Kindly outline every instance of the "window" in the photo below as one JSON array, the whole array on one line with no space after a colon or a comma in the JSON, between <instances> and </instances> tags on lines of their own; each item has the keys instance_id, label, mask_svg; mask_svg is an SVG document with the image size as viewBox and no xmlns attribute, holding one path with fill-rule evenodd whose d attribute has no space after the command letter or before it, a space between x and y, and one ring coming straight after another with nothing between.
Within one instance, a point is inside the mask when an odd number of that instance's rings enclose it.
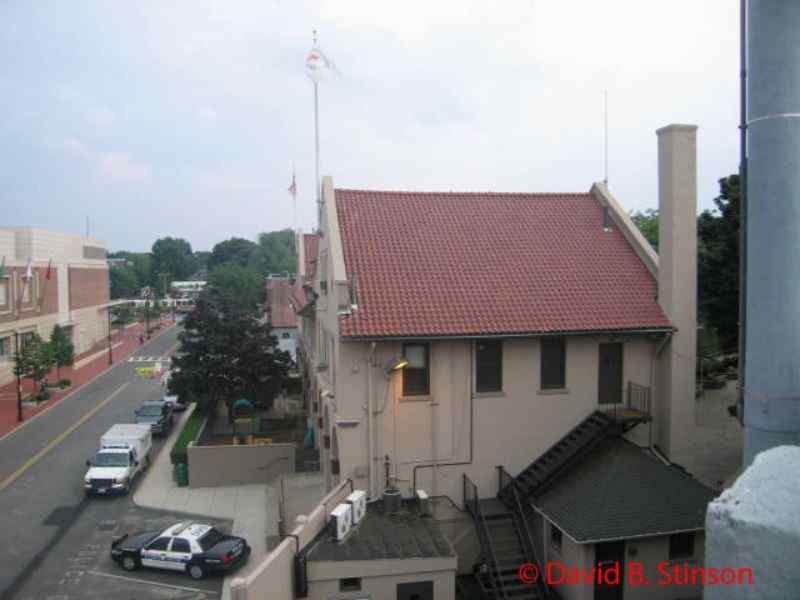
<instances>
[{"instance_id":1,"label":"window","mask_svg":"<svg viewBox=\"0 0 800 600\"><path fill-rule=\"evenodd\" d=\"M10 294L9 292L10 288L9 277L0 278L0 307L8 307L10 303Z\"/></svg>"},{"instance_id":2,"label":"window","mask_svg":"<svg viewBox=\"0 0 800 600\"><path fill-rule=\"evenodd\" d=\"M33 332L20 333L19 337L20 345L20 349L24 348L34 339L35 333Z\"/></svg>"},{"instance_id":3,"label":"window","mask_svg":"<svg viewBox=\"0 0 800 600\"><path fill-rule=\"evenodd\" d=\"M562 547L562 543L563 535L561 530L553 524L551 522L550 527L550 545L555 549L560 551Z\"/></svg>"},{"instance_id":4,"label":"window","mask_svg":"<svg viewBox=\"0 0 800 600\"><path fill-rule=\"evenodd\" d=\"M669 539L669 559L671 560L686 559L694 557L694 532L690 532L671 535Z\"/></svg>"},{"instance_id":5,"label":"window","mask_svg":"<svg viewBox=\"0 0 800 600\"><path fill-rule=\"evenodd\" d=\"M478 393L489 392L497 392L502 391L502 341L478 341L476 344L476 352L475 356L476 390Z\"/></svg>"},{"instance_id":6,"label":"window","mask_svg":"<svg viewBox=\"0 0 800 600\"><path fill-rule=\"evenodd\" d=\"M167 537L160 537L150 544L147 548L148 550L161 551L166 551L168 547L171 538Z\"/></svg>"},{"instance_id":7,"label":"window","mask_svg":"<svg viewBox=\"0 0 800 600\"><path fill-rule=\"evenodd\" d=\"M190 546L188 540L181 538L174 538L171 550L172 552L185 553L191 553Z\"/></svg>"},{"instance_id":8,"label":"window","mask_svg":"<svg viewBox=\"0 0 800 600\"><path fill-rule=\"evenodd\" d=\"M541 389L562 389L566 387L565 376L565 347L566 343L563 337L541 338Z\"/></svg>"},{"instance_id":9,"label":"window","mask_svg":"<svg viewBox=\"0 0 800 600\"><path fill-rule=\"evenodd\" d=\"M339 580L339 588L340 592L344 592L361 591L361 578L344 578Z\"/></svg>"},{"instance_id":10,"label":"window","mask_svg":"<svg viewBox=\"0 0 800 600\"><path fill-rule=\"evenodd\" d=\"M0 361L5 361L10 359L12 355L12 348L11 337L0 338Z\"/></svg>"},{"instance_id":11,"label":"window","mask_svg":"<svg viewBox=\"0 0 800 600\"><path fill-rule=\"evenodd\" d=\"M212 528L198 540L199 545L204 552L208 550L224 539L224 535L217 530Z\"/></svg>"},{"instance_id":12,"label":"window","mask_svg":"<svg viewBox=\"0 0 800 600\"><path fill-rule=\"evenodd\" d=\"M409 364L403 369L403 396L422 396L430 394L429 375L429 348L428 344L405 344L403 347L403 354Z\"/></svg>"}]
</instances>

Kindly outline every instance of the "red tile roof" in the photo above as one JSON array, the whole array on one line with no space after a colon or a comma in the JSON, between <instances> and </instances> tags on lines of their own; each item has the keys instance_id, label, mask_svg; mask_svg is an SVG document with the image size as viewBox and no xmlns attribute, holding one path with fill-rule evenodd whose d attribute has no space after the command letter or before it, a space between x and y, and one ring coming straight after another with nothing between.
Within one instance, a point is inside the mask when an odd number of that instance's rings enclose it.
<instances>
[{"instance_id":1,"label":"red tile roof","mask_svg":"<svg viewBox=\"0 0 800 600\"><path fill-rule=\"evenodd\" d=\"M281 278L267 278L267 285L270 295L271 326L277 328L290 328L297 327L297 320L295 312L291 302L293 295L293 290L289 279Z\"/></svg>"},{"instance_id":2,"label":"red tile roof","mask_svg":"<svg viewBox=\"0 0 800 600\"><path fill-rule=\"evenodd\" d=\"M304 270L306 281L313 282L315 275L319 243L319 234L303 234L304 254Z\"/></svg>"},{"instance_id":3,"label":"red tile roof","mask_svg":"<svg viewBox=\"0 0 800 600\"><path fill-rule=\"evenodd\" d=\"M615 225L608 231L603 230L603 208L591 194L425 193L336 189L336 203L348 278L357 273L357 309L349 316L341 317L341 335L350 338L498 335L593 331L663 329L672 327L656 300L657 283Z\"/></svg>"}]
</instances>

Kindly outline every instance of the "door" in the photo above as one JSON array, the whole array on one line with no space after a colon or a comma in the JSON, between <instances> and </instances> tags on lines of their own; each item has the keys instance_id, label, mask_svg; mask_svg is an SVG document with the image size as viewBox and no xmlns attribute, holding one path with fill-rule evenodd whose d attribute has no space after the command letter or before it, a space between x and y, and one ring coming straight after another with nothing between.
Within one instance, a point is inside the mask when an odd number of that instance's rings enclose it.
<instances>
[{"instance_id":1,"label":"door","mask_svg":"<svg viewBox=\"0 0 800 600\"><path fill-rule=\"evenodd\" d=\"M191 561L192 555L190 543L187 539L177 537L172 539L172 544L168 553L168 557L171 569L181 571L185 570L187 564Z\"/></svg>"},{"instance_id":2,"label":"door","mask_svg":"<svg viewBox=\"0 0 800 600\"><path fill-rule=\"evenodd\" d=\"M595 583L594 600L622 600L623 598L625 576L624 571L625 541L596 544L595 549L595 565L604 572L603 581Z\"/></svg>"},{"instance_id":3,"label":"door","mask_svg":"<svg viewBox=\"0 0 800 600\"><path fill-rule=\"evenodd\" d=\"M434 600L433 591L433 581L422 581L418 582L397 584L397 600Z\"/></svg>"},{"instance_id":4,"label":"door","mask_svg":"<svg viewBox=\"0 0 800 600\"><path fill-rule=\"evenodd\" d=\"M169 568L167 561L167 552L171 538L167 537L160 537L149 544L142 552L142 565L145 566L160 568Z\"/></svg>"},{"instance_id":5,"label":"door","mask_svg":"<svg viewBox=\"0 0 800 600\"><path fill-rule=\"evenodd\" d=\"M598 397L599 404L617 404L622 403L623 389L623 343L601 343L599 347Z\"/></svg>"}]
</instances>

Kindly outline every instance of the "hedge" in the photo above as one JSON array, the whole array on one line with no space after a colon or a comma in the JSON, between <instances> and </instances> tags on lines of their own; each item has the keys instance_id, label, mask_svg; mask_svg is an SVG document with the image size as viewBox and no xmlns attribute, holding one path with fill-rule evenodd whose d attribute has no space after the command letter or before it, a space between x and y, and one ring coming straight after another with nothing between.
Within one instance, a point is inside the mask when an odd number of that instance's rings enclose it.
<instances>
[{"instance_id":1,"label":"hedge","mask_svg":"<svg viewBox=\"0 0 800 600\"><path fill-rule=\"evenodd\" d=\"M190 441L196 441L206 419L206 415L202 414L196 409L187 420L170 453L171 462L174 466L180 463L187 463L187 447Z\"/></svg>"}]
</instances>

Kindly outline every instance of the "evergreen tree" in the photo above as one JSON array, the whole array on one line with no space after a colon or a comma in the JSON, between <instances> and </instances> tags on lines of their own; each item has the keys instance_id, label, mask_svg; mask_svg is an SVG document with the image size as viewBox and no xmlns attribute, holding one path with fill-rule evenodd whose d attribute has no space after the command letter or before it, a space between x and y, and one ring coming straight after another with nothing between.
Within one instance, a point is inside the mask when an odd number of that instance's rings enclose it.
<instances>
[{"instance_id":1,"label":"evergreen tree","mask_svg":"<svg viewBox=\"0 0 800 600\"><path fill-rule=\"evenodd\" d=\"M65 329L58 324L53 328L49 342L53 360L57 370L57 377L60 382L60 368L72 365L74 361L74 345L70 340L66 333Z\"/></svg>"}]
</instances>

